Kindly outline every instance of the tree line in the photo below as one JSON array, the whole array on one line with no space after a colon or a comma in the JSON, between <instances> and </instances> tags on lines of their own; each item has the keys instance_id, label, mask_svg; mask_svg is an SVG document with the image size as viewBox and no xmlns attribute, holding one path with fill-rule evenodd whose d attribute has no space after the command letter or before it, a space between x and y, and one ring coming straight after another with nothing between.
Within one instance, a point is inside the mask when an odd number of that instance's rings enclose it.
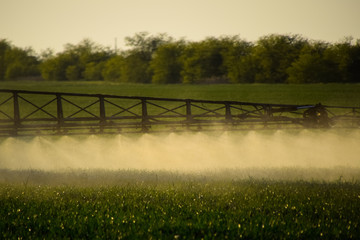
<instances>
[{"instance_id":1,"label":"tree line","mask_svg":"<svg viewBox=\"0 0 360 240\"><path fill-rule=\"evenodd\" d=\"M115 51L86 39L77 44L65 44L64 51L54 54L51 50L47 50L38 55L30 48L22 49L13 45L5 39L0 40L0 80L15 80L25 78L39 78L50 81L70 81L83 80L92 81L97 80L132 83L153 83L160 84L183 83L199 84L208 83L328 83L332 82L351 83L360 82L360 40L355 40L349 37L338 43L310 40L298 35L285 35L273 34L261 37L255 42L246 41L237 36L210 37L198 42L188 41L183 39L177 40L165 34L152 35L146 32L140 32L131 37L126 37L125 42L129 49L121 51Z\"/></svg>"}]
</instances>

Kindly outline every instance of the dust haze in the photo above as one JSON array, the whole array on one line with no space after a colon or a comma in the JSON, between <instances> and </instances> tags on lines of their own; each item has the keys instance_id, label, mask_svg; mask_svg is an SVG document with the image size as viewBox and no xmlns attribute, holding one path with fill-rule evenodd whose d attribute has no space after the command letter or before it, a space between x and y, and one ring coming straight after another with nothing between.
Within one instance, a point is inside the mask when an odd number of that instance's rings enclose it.
<instances>
[{"instance_id":1,"label":"dust haze","mask_svg":"<svg viewBox=\"0 0 360 240\"><path fill-rule=\"evenodd\" d=\"M278 130L269 132L265 131L258 131L211 133L179 133L132 135L101 136L97 135L86 136L70 136L52 137L40 136L28 138L8 138L0 140L0 169L14 170L65 171L80 169L81 170L111 170L170 171L179 173L223 172L235 175L262 177L277 177L290 169L290 175L302 178L322 178L337 177L353 178L359 173L360 165L360 130L304 130L292 131Z\"/></svg>"}]
</instances>

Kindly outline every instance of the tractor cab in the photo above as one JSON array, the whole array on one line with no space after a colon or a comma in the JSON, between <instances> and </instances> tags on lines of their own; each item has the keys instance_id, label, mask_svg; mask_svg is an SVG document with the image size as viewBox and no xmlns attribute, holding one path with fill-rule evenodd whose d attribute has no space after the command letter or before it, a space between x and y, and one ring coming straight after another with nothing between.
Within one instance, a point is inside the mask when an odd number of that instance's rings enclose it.
<instances>
[{"instance_id":1,"label":"tractor cab","mask_svg":"<svg viewBox=\"0 0 360 240\"><path fill-rule=\"evenodd\" d=\"M320 103L313 106L312 106L308 109L304 111L303 115L304 119L304 125L305 127L316 128L326 128L330 127L328 114L325 107Z\"/></svg>"}]
</instances>

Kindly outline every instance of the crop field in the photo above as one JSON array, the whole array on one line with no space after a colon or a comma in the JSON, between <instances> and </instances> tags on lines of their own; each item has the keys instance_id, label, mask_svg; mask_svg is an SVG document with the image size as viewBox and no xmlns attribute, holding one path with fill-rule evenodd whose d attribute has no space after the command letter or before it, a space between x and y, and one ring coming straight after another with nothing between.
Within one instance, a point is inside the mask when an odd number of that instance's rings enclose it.
<instances>
[{"instance_id":1,"label":"crop field","mask_svg":"<svg viewBox=\"0 0 360 240\"><path fill-rule=\"evenodd\" d=\"M219 176L215 179L205 175L183 175L158 172L124 172L110 173L119 176L116 183L86 185L96 180L94 173L84 176L84 174L63 174L77 182L70 185L35 185L31 184L1 185L0 192L1 215L0 228L4 239L59 238L106 239L274 239L357 239L360 233L359 223L360 219L360 183L343 182L340 178L337 182L279 181L249 179L245 180L227 180ZM34 172L33 177L50 178L49 174ZM84 181L84 177L89 177L88 181Z\"/></svg>"},{"instance_id":2,"label":"crop field","mask_svg":"<svg viewBox=\"0 0 360 240\"><path fill-rule=\"evenodd\" d=\"M360 107L360 84L293 84L289 85L285 84L256 84L200 85L166 85L144 84L119 84L103 82L36 82L16 81L14 82L0 82L0 89L32 90L37 91L62 92L101 94L106 94L126 96L137 96L191 99L233 101L281 104L315 104L320 102L325 105L345 106Z\"/></svg>"},{"instance_id":3,"label":"crop field","mask_svg":"<svg viewBox=\"0 0 360 240\"><path fill-rule=\"evenodd\" d=\"M9 137L0 139L0 239L231 239L359 239L360 233L360 129L307 129L302 130L275 130L232 132L191 133L123 134L116 135ZM0 89L10 89L61 92L111 94L115 95L238 101L283 104L315 104L319 102L327 105L360 107L360 84L270 85L144 85L90 82L0 82Z\"/></svg>"}]
</instances>

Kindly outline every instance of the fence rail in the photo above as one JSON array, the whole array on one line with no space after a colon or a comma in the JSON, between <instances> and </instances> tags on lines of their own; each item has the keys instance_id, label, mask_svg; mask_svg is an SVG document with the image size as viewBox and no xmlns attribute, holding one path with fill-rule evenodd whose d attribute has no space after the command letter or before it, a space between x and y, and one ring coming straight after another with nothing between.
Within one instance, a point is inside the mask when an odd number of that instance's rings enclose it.
<instances>
[{"instance_id":1,"label":"fence rail","mask_svg":"<svg viewBox=\"0 0 360 240\"><path fill-rule=\"evenodd\" d=\"M360 107L355 107L312 105L295 105L255 103L231 101L212 101L206 100L124 96L97 94L69 93L15 90L0 89L0 136L34 135L45 134L82 134L134 132L169 131L229 130L283 128L302 128L307 127L316 128L343 127L360 128Z\"/></svg>"}]
</instances>

